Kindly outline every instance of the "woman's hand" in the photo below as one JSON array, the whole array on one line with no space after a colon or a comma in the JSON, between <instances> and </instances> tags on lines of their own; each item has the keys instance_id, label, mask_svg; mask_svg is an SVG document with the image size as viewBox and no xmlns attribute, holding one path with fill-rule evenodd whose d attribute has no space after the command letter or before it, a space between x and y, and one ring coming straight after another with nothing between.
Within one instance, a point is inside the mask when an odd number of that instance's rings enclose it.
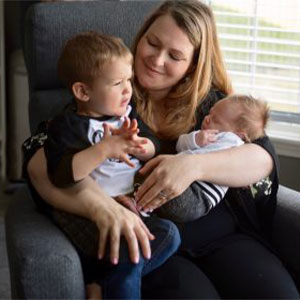
<instances>
[{"instance_id":1,"label":"woman's hand","mask_svg":"<svg viewBox=\"0 0 300 300\"><path fill-rule=\"evenodd\" d=\"M141 186L137 192L136 197L138 208L142 208L146 211L160 207L163 204L184 192L192 182L196 180L194 172L195 167L193 164L193 155L160 155L146 163L144 167L139 172L143 175L149 174L149 175Z\"/></svg>"},{"instance_id":2,"label":"woman's hand","mask_svg":"<svg viewBox=\"0 0 300 300\"><path fill-rule=\"evenodd\" d=\"M110 242L110 256L112 264L117 264L119 257L120 236L123 234L128 244L130 258L133 263L138 263L139 259L139 242L144 257L148 259L151 257L151 250L149 240L153 240L154 236L150 232L139 216L119 204L111 199L109 205L97 205L92 208L92 219L96 224L99 230L99 250L98 255L99 259L104 257L107 241L109 238Z\"/></svg>"},{"instance_id":3,"label":"woman's hand","mask_svg":"<svg viewBox=\"0 0 300 300\"><path fill-rule=\"evenodd\" d=\"M28 172L33 185L41 197L48 203L54 207L63 211L84 217L95 222L100 232L100 243L99 256L103 257L107 239L109 239L112 246L110 252L111 261L118 261L120 236L124 235L128 244L131 261L136 262L139 258L139 243L143 254L145 258L149 258L151 254L150 242L154 237L139 217L127 209L123 207L105 193L93 179L88 176L77 185L71 188L61 189L55 187L50 181L47 175L47 168L45 154L42 147L32 158L28 165Z\"/></svg>"}]
</instances>

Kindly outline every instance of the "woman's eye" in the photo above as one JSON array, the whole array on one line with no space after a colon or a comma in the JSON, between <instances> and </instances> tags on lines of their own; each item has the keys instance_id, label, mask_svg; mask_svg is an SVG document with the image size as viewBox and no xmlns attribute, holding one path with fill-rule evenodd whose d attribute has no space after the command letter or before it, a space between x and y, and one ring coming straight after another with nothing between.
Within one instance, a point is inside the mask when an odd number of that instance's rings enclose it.
<instances>
[{"instance_id":1,"label":"woman's eye","mask_svg":"<svg viewBox=\"0 0 300 300\"><path fill-rule=\"evenodd\" d=\"M147 39L148 44L153 47L158 47L158 45L149 39Z\"/></svg>"},{"instance_id":2,"label":"woman's eye","mask_svg":"<svg viewBox=\"0 0 300 300\"><path fill-rule=\"evenodd\" d=\"M171 59L175 60L176 61L180 61L181 59L181 57L179 57L173 54L170 54Z\"/></svg>"}]
</instances>

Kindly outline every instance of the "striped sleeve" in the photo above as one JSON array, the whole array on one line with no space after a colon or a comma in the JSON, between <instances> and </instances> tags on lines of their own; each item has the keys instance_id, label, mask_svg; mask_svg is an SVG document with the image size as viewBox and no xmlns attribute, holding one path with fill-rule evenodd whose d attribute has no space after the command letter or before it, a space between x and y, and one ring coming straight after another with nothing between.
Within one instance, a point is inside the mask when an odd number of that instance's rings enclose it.
<instances>
[{"instance_id":1,"label":"striped sleeve","mask_svg":"<svg viewBox=\"0 0 300 300\"><path fill-rule=\"evenodd\" d=\"M202 190L207 197L207 198L211 203L212 207L215 207L218 203L222 202L221 201L224 197L228 189L228 187L214 184L208 182L198 181L198 183L202 189Z\"/></svg>"}]
</instances>

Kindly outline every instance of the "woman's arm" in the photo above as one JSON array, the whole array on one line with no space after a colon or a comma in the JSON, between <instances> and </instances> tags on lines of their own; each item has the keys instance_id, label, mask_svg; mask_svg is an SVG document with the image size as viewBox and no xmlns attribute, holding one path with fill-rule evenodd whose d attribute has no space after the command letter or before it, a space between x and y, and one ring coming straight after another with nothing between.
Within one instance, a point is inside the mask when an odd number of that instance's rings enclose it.
<instances>
[{"instance_id":1,"label":"woman's arm","mask_svg":"<svg viewBox=\"0 0 300 300\"><path fill-rule=\"evenodd\" d=\"M112 262L118 261L119 251L120 236L124 235L127 241L131 258L134 263L139 260L139 248L138 243L140 243L143 255L147 258L151 257L151 253L149 240L153 239L153 236L139 217L116 202L103 191L94 180L92 180L89 176L79 184L71 188L63 189L59 189L52 185L47 175L46 164L46 160L43 147L33 156L28 165L28 174L33 185L41 197L49 204L58 209L87 218L95 222L99 230L99 257L103 257L108 236L110 238L111 246L110 254Z\"/></svg>"},{"instance_id":2,"label":"woman's arm","mask_svg":"<svg viewBox=\"0 0 300 300\"><path fill-rule=\"evenodd\" d=\"M191 183L198 180L211 182L221 185L232 187L240 187L247 186L258 181L267 176L271 173L273 166L273 161L271 155L261 147L255 144L246 144L241 146L207 154L181 155L177 155L173 156L167 155L158 156L147 163L140 171L143 175L150 174L137 192L138 205L146 209L154 209L160 206L169 200L183 193ZM162 192L166 197L159 197L159 193Z\"/></svg>"}]
</instances>

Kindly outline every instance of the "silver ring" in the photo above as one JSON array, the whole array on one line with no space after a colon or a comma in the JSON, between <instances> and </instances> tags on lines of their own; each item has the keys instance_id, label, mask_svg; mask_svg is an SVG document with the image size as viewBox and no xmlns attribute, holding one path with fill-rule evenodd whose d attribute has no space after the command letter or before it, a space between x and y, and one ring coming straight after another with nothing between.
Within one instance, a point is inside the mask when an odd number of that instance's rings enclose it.
<instances>
[{"instance_id":1,"label":"silver ring","mask_svg":"<svg viewBox=\"0 0 300 300\"><path fill-rule=\"evenodd\" d=\"M167 199L168 197L168 196L163 190L159 192L159 198L162 198Z\"/></svg>"}]
</instances>

